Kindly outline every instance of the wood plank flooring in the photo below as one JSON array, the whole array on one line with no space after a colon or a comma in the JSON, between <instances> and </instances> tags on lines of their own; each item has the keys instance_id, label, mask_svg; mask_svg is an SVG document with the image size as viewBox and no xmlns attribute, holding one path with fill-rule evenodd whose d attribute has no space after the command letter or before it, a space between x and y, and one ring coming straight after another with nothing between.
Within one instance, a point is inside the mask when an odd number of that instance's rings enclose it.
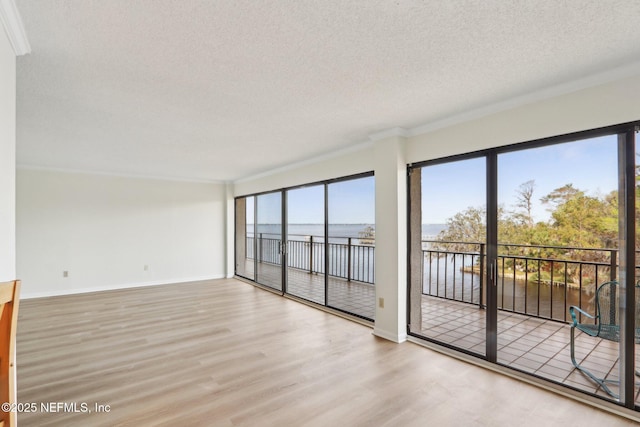
<instances>
[{"instance_id":1,"label":"wood plank flooring","mask_svg":"<svg viewBox=\"0 0 640 427\"><path fill-rule=\"evenodd\" d=\"M529 385L409 343L399 345L373 336L369 328L265 291L244 282L226 279L21 301L17 339L18 401L38 404L37 412L18 414L19 426L431 426L536 426L571 425L613 427L630 425L629 421ZM93 412L45 412L39 406L48 402L77 403L79 411L83 402ZM95 413L95 404L109 405L110 412Z\"/></svg>"}]
</instances>

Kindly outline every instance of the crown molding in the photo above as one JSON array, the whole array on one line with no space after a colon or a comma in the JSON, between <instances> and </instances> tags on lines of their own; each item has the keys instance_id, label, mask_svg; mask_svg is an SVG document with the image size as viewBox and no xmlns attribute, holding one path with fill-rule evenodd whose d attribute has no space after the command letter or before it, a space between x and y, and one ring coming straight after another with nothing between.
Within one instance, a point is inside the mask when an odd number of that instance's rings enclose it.
<instances>
[{"instance_id":1,"label":"crown molding","mask_svg":"<svg viewBox=\"0 0 640 427\"><path fill-rule=\"evenodd\" d=\"M22 56L31 53L31 49L21 17L14 0L0 0L0 20L3 24L8 38L12 46L16 56Z\"/></svg>"},{"instance_id":2,"label":"crown molding","mask_svg":"<svg viewBox=\"0 0 640 427\"><path fill-rule=\"evenodd\" d=\"M90 175L111 177L137 179L144 180L154 180L176 182L208 184L224 185L227 181L211 179L203 179L174 176L163 176L140 174L114 172L94 170L86 170L67 168L62 168L34 165L29 164L17 163L15 169L20 170L50 172L72 174Z\"/></svg>"},{"instance_id":3,"label":"crown molding","mask_svg":"<svg viewBox=\"0 0 640 427\"><path fill-rule=\"evenodd\" d=\"M234 180L233 183L236 184L252 181L303 167L314 164L359 151L368 149L373 147L373 143L370 141L365 141L335 151L329 152L279 167L244 177Z\"/></svg>"},{"instance_id":4,"label":"crown molding","mask_svg":"<svg viewBox=\"0 0 640 427\"><path fill-rule=\"evenodd\" d=\"M395 127L389 129L383 130L369 135L370 141L378 141L393 137L401 137L406 138L410 136L410 134L408 130L404 128L400 127Z\"/></svg>"}]
</instances>

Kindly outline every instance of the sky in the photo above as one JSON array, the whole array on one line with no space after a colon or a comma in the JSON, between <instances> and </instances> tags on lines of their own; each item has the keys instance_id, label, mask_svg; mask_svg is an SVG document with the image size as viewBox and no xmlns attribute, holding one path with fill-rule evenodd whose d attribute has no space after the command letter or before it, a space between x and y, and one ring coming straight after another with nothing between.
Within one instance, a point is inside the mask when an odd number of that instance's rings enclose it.
<instances>
[{"instance_id":1,"label":"sky","mask_svg":"<svg viewBox=\"0 0 640 427\"><path fill-rule=\"evenodd\" d=\"M539 199L555 189L570 183L575 187L593 196L606 194L617 188L617 135L609 136L501 154L498 157L498 204L503 206L507 210L514 210L517 199L517 191L520 185L530 180L534 180L533 207L532 211L535 221L546 221L551 215ZM477 158L422 168L422 186L423 198L422 203L423 223L445 223L447 219L469 207L483 207L486 202L485 158Z\"/></svg>"},{"instance_id":2,"label":"sky","mask_svg":"<svg viewBox=\"0 0 640 427\"><path fill-rule=\"evenodd\" d=\"M374 176L332 183L328 185L329 223L334 224L373 224L375 220L375 181ZM288 213L288 221L292 224L324 224L324 185L317 185L294 189L287 190ZM281 199L280 192L257 196L258 210L258 222L264 224L277 224L281 222ZM247 210L252 212L253 202L248 200ZM248 214L247 223L252 223L252 215Z\"/></svg>"}]
</instances>

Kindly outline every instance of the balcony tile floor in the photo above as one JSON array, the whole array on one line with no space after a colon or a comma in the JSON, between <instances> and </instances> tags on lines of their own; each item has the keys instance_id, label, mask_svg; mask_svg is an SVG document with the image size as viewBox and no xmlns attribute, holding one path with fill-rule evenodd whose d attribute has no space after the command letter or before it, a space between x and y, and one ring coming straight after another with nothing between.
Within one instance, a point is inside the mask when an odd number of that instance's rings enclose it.
<instances>
[{"instance_id":1,"label":"balcony tile floor","mask_svg":"<svg viewBox=\"0 0 640 427\"><path fill-rule=\"evenodd\" d=\"M559 322L535 318L513 313L498 311L498 363L605 397L610 398L600 387L572 365L570 357L570 325ZM473 305L423 295L422 308L422 329L419 334L437 341L481 355L485 354L485 311ZM616 381L619 377L618 343L591 337L578 331L576 335L576 359L586 368L596 375L611 381ZM636 383L636 402L640 404L640 389ZM619 392L616 384L608 384L609 388L615 393ZM636 344L636 366L640 366L640 358Z\"/></svg>"},{"instance_id":2,"label":"balcony tile floor","mask_svg":"<svg viewBox=\"0 0 640 427\"><path fill-rule=\"evenodd\" d=\"M288 281L286 288L288 294L350 313L373 320L375 313L375 286L371 284L347 280L330 276L328 283L328 304L325 304L324 274L313 273L295 268L289 268L287 272ZM257 282L278 290L282 290L281 267L261 262L258 266ZM245 264L245 277L252 278L254 269L253 260Z\"/></svg>"}]
</instances>

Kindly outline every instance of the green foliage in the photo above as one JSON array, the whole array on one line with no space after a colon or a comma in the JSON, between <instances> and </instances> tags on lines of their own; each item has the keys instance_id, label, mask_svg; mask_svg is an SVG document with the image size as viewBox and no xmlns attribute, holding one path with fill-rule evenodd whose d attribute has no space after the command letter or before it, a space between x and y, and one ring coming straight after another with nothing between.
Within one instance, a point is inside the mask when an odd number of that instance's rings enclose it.
<instances>
[{"instance_id":1,"label":"green foliage","mask_svg":"<svg viewBox=\"0 0 640 427\"><path fill-rule=\"evenodd\" d=\"M375 243L375 231L374 227L370 226L368 226L358 233L359 237L359 240L360 244L367 245L374 245Z\"/></svg>"},{"instance_id":2,"label":"green foliage","mask_svg":"<svg viewBox=\"0 0 640 427\"><path fill-rule=\"evenodd\" d=\"M498 227L499 241L505 244L515 244L591 248L612 248L617 245L618 225L618 211L617 192L613 192L601 197L591 196L569 184L554 190L539 200L550 207L551 217L548 221L534 223L531 214L531 199L533 195L534 181L527 181L517 189L518 196L517 211L506 211L502 205L499 209ZM486 226L486 208L482 207L470 207L447 220L447 228L438 235L438 241L461 242L485 242Z\"/></svg>"},{"instance_id":3,"label":"green foliage","mask_svg":"<svg viewBox=\"0 0 640 427\"><path fill-rule=\"evenodd\" d=\"M550 210L552 210L563 203L569 200L581 191L573 187L573 183L569 183L552 191L552 192L545 196L540 199L541 202L550 206Z\"/></svg>"},{"instance_id":4,"label":"green foliage","mask_svg":"<svg viewBox=\"0 0 640 427\"><path fill-rule=\"evenodd\" d=\"M452 242L481 242L485 240L486 230L486 211L484 207L468 207L465 211L456 213L455 215L447 220L447 227L439 233L438 240Z\"/></svg>"},{"instance_id":5,"label":"green foliage","mask_svg":"<svg viewBox=\"0 0 640 427\"><path fill-rule=\"evenodd\" d=\"M534 223L531 212L535 181L527 181L517 189L515 211L506 211L503 206L499 208L498 226L499 252L504 256L505 268L521 273L526 269L537 275L535 263L525 263L520 257L581 261L609 262L610 250L585 250L596 249L617 248L618 224L618 199L616 190L603 196L591 196L569 184L559 187L540 199L547 207L552 215L548 221ZM486 211L484 207L470 207L447 220L447 228L439 234L437 248L456 251L473 250L468 242L484 242L486 238ZM561 263L545 262L540 272L541 277L567 277L568 280L577 279L580 273L578 263ZM640 180L637 191L640 198ZM443 242L459 242L447 245Z\"/></svg>"},{"instance_id":6,"label":"green foliage","mask_svg":"<svg viewBox=\"0 0 640 427\"><path fill-rule=\"evenodd\" d=\"M555 233L549 243L555 245L583 247L587 248L600 247L609 247L616 243L617 231L612 229L612 224L617 224L617 211L607 201L600 198L585 195L583 191L579 191L552 210L552 226Z\"/></svg>"}]
</instances>

